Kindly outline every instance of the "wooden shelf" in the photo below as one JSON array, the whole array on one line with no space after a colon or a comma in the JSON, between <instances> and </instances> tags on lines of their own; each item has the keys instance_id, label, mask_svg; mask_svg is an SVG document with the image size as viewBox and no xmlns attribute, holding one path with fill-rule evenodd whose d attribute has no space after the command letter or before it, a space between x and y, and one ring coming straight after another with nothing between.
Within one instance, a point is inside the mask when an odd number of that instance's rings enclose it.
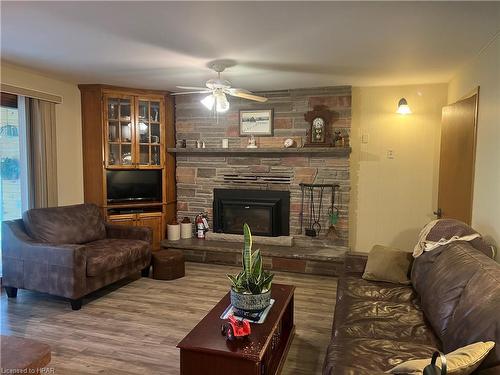
<instances>
[{"instance_id":1,"label":"wooden shelf","mask_svg":"<svg viewBox=\"0 0 500 375\"><path fill-rule=\"evenodd\" d=\"M146 203L137 202L133 203L118 203L112 204L114 203L108 203L102 207L109 209L125 208L129 208L148 207L161 206L166 203L160 202L148 202Z\"/></svg>"},{"instance_id":2,"label":"wooden shelf","mask_svg":"<svg viewBox=\"0 0 500 375\"><path fill-rule=\"evenodd\" d=\"M257 155L268 154L291 155L321 155L333 157L348 157L351 152L351 147L311 147L309 148L257 148L253 149L243 148L195 148L169 148L166 150L170 153L181 154L192 154L215 155Z\"/></svg>"}]
</instances>

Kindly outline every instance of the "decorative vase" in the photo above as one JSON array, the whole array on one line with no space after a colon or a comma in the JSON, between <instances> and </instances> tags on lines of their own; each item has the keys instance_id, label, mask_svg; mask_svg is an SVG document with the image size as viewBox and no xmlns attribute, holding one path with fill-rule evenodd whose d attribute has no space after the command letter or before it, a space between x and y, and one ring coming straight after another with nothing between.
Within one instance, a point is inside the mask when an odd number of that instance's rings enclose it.
<instances>
[{"instance_id":1,"label":"decorative vase","mask_svg":"<svg viewBox=\"0 0 500 375\"><path fill-rule=\"evenodd\" d=\"M187 223L182 222L180 225L180 237L183 239L187 239L192 238L193 230L192 223L189 222Z\"/></svg>"},{"instance_id":2,"label":"decorative vase","mask_svg":"<svg viewBox=\"0 0 500 375\"><path fill-rule=\"evenodd\" d=\"M180 225L177 223L173 224L168 224L167 227L167 236L168 240L174 240L172 241L180 240Z\"/></svg>"},{"instance_id":3,"label":"decorative vase","mask_svg":"<svg viewBox=\"0 0 500 375\"><path fill-rule=\"evenodd\" d=\"M247 294L235 292L232 288L230 291L231 305L236 308L240 310L252 312L258 312L263 310L270 305L270 300L271 292L270 290L264 293L258 294Z\"/></svg>"}]
</instances>

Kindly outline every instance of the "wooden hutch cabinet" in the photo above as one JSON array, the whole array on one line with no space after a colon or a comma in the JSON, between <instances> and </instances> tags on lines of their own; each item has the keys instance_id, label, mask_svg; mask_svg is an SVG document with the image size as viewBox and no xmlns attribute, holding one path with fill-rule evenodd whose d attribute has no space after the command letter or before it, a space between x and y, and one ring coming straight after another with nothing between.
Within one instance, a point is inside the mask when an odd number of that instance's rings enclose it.
<instances>
[{"instance_id":1,"label":"wooden hutch cabinet","mask_svg":"<svg viewBox=\"0 0 500 375\"><path fill-rule=\"evenodd\" d=\"M84 176L84 190L85 202L96 204L100 207L107 221L115 224L145 226L153 228L153 250L159 249L161 240L165 237L166 224L175 216L176 203L175 186L175 160L173 156L166 153L166 148L174 146L173 100L167 91L132 89L103 85L91 85L83 84L79 86L81 92ZM149 171L158 177L155 186L158 191L154 198L146 194L146 198L140 195L142 181L141 174L146 172L132 172L137 178L129 197L122 186L110 186L116 181L122 181L129 171ZM122 195L118 199L112 194L120 190Z\"/></svg>"}]
</instances>

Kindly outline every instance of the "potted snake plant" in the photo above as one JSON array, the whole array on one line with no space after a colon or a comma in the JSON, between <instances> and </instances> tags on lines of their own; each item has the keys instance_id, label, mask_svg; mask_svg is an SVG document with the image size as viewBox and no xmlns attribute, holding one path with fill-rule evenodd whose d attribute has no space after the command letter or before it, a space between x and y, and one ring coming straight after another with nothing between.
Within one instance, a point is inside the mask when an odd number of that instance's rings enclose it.
<instances>
[{"instance_id":1,"label":"potted snake plant","mask_svg":"<svg viewBox=\"0 0 500 375\"><path fill-rule=\"evenodd\" d=\"M243 268L241 272L236 275L227 275L231 283L231 289L230 293L231 299L231 304L236 308L244 311L255 312L264 310L270 304L271 286L273 276L275 275L263 270L263 263L261 254L259 249L252 253L252 236L249 226L245 223L243 228L244 236L244 246L242 254L242 264Z\"/></svg>"}]
</instances>

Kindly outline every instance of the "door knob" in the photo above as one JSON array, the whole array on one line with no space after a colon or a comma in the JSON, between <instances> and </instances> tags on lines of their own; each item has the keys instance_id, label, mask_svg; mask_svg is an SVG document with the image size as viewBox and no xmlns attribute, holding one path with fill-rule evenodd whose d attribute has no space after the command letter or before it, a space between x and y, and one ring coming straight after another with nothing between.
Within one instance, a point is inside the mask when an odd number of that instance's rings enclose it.
<instances>
[{"instance_id":1,"label":"door knob","mask_svg":"<svg viewBox=\"0 0 500 375\"><path fill-rule=\"evenodd\" d=\"M442 212L441 208L438 208L437 211L434 211L433 214L436 215L436 216L439 220L442 216Z\"/></svg>"}]
</instances>

